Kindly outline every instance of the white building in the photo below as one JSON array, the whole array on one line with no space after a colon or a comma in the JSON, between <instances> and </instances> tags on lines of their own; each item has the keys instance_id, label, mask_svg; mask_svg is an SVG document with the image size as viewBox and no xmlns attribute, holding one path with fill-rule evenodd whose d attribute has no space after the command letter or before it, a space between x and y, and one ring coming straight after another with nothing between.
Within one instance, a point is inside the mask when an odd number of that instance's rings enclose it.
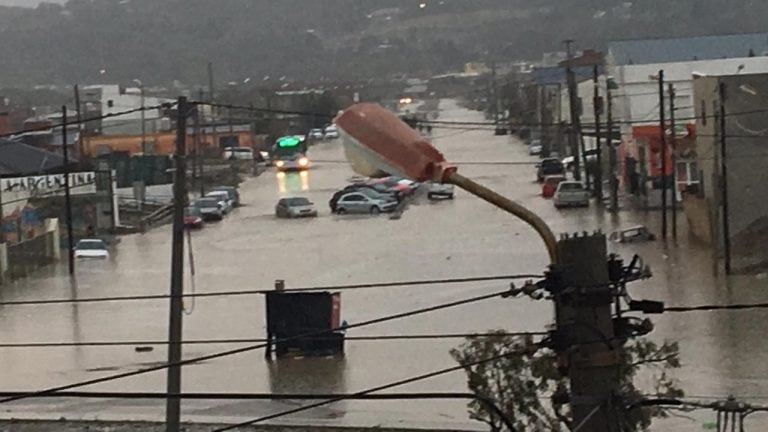
<instances>
[{"instance_id":1,"label":"white building","mask_svg":"<svg viewBox=\"0 0 768 432\"><path fill-rule=\"evenodd\" d=\"M84 87L80 97L86 113L101 113L101 115L117 114L121 112L139 109L143 106L147 107L173 101L169 99L146 96L142 98L142 89L135 87L124 87L117 85L94 85ZM127 134L140 134L142 130L142 111L136 111L131 113L105 119L101 123L101 132L106 135ZM162 112L159 108L144 111L145 131L148 134L160 131L167 127L168 122L162 120Z\"/></svg>"},{"instance_id":2,"label":"white building","mask_svg":"<svg viewBox=\"0 0 768 432\"><path fill-rule=\"evenodd\" d=\"M664 106L666 119L670 119L670 102L667 85L672 84L675 90L675 110L676 136L691 139L695 136L695 120L692 90L694 76L716 75L751 74L768 72L768 33L683 38L621 41L611 43L606 58L606 70L619 88L613 92L614 120L620 123L622 142L619 157L627 177L634 171L638 174L640 187L645 186L647 181L660 178L661 171L659 115L660 103L658 77L659 71L664 70ZM695 181L695 161L681 159L676 167L677 179L683 182ZM591 83L582 83L579 90L583 101L588 101L591 108ZM671 148L667 153L667 176L673 175ZM590 109L585 109L585 115L589 115Z\"/></svg>"}]
</instances>

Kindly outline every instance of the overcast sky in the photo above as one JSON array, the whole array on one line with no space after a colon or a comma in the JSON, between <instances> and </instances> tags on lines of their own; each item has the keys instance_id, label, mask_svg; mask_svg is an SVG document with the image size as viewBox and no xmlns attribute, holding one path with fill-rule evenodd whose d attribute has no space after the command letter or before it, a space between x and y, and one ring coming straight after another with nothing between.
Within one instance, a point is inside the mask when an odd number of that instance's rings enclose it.
<instances>
[{"instance_id":1,"label":"overcast sky","mask_svg":"<svg viewBox=\"0 0 768 432\"><path fill-rule=\"evenodd\" d=\"M9 6L15 6L34 7L43 1L57 3L63 3L67 0L0 0L0 5Z\"/></svg>"}]
</instances>

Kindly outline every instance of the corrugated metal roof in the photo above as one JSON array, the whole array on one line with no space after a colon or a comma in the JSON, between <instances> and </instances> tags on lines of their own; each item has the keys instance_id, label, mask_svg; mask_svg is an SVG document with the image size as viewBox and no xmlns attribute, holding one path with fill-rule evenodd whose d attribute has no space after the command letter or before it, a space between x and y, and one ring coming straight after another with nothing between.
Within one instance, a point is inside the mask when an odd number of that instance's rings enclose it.
<instances>
[{"instance_id":1,"label":"corrugated metal roof","mask_svg":"<svg viewBox=\"0 0 768 432\"><path fill-rule=\"evenodd\" d=\"M533 70L533 78L537 85L552 85L564 83L566 82L566 68L561 66L555 67L538 67ZM573 68L574 75L577 81L581 81L593 77L594 67L592 66L579 66ZM602 74L604 69L600 65L599 69L599 73Z\"/></svg>"},{"instance_id":2,"label":"corrugated metal roof","mask_svg":"<svg viewBox=\"0 0 768 432\"><path fill-rule=\"evenodd\" d=\"M18 142L9 140L0 140L0 175L33 175L42 174L59 169L63 167L63 157L54 153Z\"/></svg>"},{"instance_id":3,"label":"corrugated metal roof","mask_svg":"<svg viewBox=\"0 0 768 432\"><path fill-rule=\"evenodd\" d=\"M615 41L609 44L609 55L617 65L668 63L673 62L727 58L749 57L750 51L756 56L762 56L768 54L768 33L750 33L748 34L735 34L666 39L654 39Z\"/></svg>"}]
</instances>

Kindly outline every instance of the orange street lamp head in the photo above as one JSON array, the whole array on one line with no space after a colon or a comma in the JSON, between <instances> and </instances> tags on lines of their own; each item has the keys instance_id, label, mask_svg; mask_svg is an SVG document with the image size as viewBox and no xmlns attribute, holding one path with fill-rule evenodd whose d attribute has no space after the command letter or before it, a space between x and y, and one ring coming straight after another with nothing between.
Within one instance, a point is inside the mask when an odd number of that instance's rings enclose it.
<instances>
[{"instance_id":1,"label":"orange street lamp head","mask_svg":"<svg viewBox=\"0 0 768 432\"><path fill-rule=\"evenodd\" d=\"M340 131L346 156L352 167L358 174L371 177L379 177L389 175L395 175L419 181L428 181L444 182L451 173L457 169L447 161L444 156L420 135L393 113L378 105L369 103L357 103L344 111L334 120Z\"/></svg>"}]
</instances>

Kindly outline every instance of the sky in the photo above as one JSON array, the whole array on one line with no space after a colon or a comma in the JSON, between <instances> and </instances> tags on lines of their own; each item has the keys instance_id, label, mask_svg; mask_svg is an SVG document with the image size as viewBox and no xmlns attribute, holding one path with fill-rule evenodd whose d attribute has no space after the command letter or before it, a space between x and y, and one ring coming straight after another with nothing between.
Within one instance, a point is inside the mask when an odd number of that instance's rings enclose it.
<instances>
[{"instance_id":1,"label":"sky","mask_svg":"<svg viewBox=\"0 0 768 432\"><path fill-rule=\"evenodd\" d=\"M67 0L0 0L0 5L7 6L35 7L38 4L44 1L51 3L63 3Z\"/></svg>"}]
</instances>

